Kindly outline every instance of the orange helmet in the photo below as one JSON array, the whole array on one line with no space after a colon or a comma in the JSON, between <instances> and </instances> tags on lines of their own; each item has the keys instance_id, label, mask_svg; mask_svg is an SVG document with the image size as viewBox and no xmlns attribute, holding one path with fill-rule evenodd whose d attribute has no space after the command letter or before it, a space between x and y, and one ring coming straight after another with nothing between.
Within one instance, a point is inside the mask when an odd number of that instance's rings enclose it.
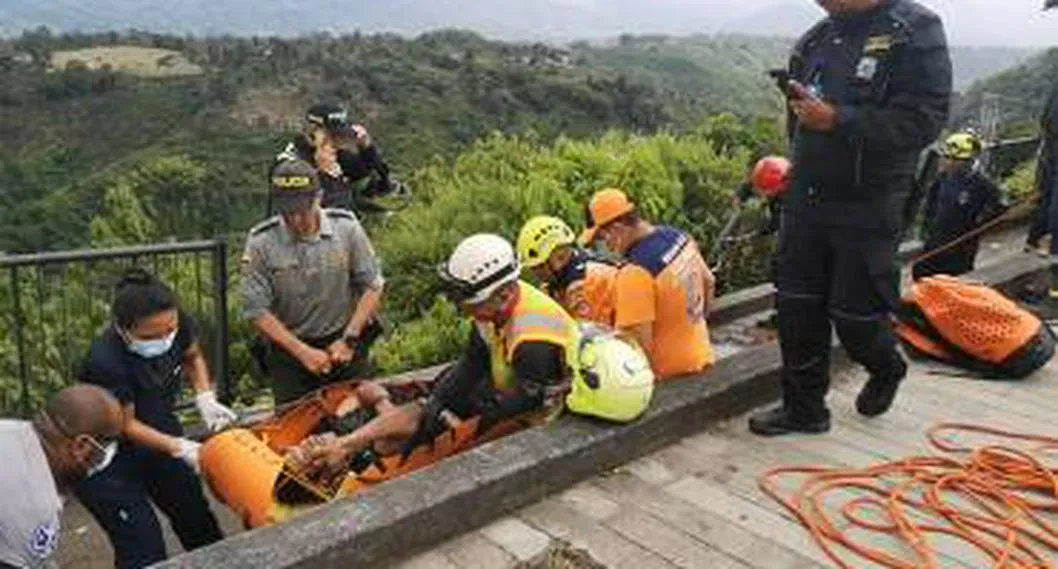
<instances>
[{"instance_id":1,"label":"orange helmet","mask_svg":"<svg viewBox=\"0 0 1058 569\"><path fill-rule=\"evenodd\" d=\"M770 198L779 197L785 193L788 188L790 180L790 174L792 167L790 161L780 156L768 156L759 160L754 167L751 176L751 181L754 188L765 197Z\"/></svg>"}]
</instances>

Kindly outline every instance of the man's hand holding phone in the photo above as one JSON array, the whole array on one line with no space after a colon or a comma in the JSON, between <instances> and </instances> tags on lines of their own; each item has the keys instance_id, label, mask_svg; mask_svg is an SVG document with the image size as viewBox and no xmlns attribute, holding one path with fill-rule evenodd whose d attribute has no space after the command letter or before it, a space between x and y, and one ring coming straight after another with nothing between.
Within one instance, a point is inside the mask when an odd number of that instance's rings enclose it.
<instances>
[{"instance_id":1,"label":"man's hand holding phone","mask_svg":"<svg viewBox=\"0 0 1058 569\"><path fill-rule=\"evenodd\" d=\"M789 105L792 112L797 118L799 123L808 129L823 132L828 132L834 129L837 122L837 108L816 95L803 85L795 80L789 80L787 84Z\"/></svg>"}]
</instances>

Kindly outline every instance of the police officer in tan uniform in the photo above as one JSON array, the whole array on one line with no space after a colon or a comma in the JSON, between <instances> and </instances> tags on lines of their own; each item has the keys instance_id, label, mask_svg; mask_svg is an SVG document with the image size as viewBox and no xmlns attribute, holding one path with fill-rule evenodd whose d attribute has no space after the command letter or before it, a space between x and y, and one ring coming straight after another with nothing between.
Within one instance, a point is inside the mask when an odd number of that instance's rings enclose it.
<instances>
[{"instance_id":1,"label":"police officer in tan uniform","mask_svg":"<svg viewBox=\"0 0 1058 569\"><path fill-rule=\"evenodd\" d=\"M244 315L266 341L267 349L264 357L276 403L281 404L295 400L326 383L363 376L367 371L368 344L375 330L383 293L384 281L374 250L355 214L347 210L325 209L320 206L322 194L316 169L304 161L288 161L277 166L271 179L273 202L280 213L251 229L242 261L242 294Z\"/></svg>"}]
</instances>

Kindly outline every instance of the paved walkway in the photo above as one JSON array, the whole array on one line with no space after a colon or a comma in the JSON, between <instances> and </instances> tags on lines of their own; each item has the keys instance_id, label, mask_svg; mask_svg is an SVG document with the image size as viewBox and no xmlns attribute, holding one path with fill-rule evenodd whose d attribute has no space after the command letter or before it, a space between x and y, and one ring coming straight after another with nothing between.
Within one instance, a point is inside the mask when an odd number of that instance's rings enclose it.
<instances>
[{"instance_id":1,"label":"paved walkway","mask_svg":"<svg viewBox=\"0 0 1058 569\"><path fill-rule=\"evenodd\" d=\"M430 551L395 565L400 569L504 569L537 558L561 539L610 569L630 569L810 569L833 566L803 528L757 487L757 476L772 468L785 465L865 466L901 457L929 454L923 435L928 426L944 421L961 421L1042 434L1053 434L1058 386L1058 361L1022 383L993 383L931 375L926 365L915 365L890 414L870 421L857 416L853 402L864 377L857 369L838 374L828 400L834 413L834 428L828 436L761 439L747 433L745 416L726 422L659 452L578 485L565 492L524 509L481 530L456 538ZM947 541L941 542L944 567L975 568L992 566L974 552Z\"/></svg>"}]
</instances>

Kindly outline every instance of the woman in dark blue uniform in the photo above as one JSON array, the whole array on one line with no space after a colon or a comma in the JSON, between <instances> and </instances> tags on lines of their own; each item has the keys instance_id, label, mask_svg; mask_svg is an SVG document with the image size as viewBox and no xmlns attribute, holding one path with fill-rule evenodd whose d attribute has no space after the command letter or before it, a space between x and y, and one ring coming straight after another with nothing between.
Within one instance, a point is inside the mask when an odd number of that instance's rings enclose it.
<instances>
[{"instance_id":1,"label":"woman in dark blue uniform","mask_svg":"<svg viewBox=\"0 0 1058 569\"><path fill-rule=\"evenodd\" d=\"M78 485L75 493L105 530L115 550L117 569L139 569L167 558L161 527L151 507L151 501L166 515L185 549L191 550L222 539L221 531L204 495L198 473L198 443L185 438L173 406L186 376L196 392L195 402L205 423L215 431L235 420L235 413L218 402L211 388L210 375L191 319L179 310L174 291L148 273L136 270L129 272L118 285L112 307L113 322L94 340L81 374L81 380L102 386L112 392L125 407L124 440L114 464Z\"/></svg>"}]
</instances>

